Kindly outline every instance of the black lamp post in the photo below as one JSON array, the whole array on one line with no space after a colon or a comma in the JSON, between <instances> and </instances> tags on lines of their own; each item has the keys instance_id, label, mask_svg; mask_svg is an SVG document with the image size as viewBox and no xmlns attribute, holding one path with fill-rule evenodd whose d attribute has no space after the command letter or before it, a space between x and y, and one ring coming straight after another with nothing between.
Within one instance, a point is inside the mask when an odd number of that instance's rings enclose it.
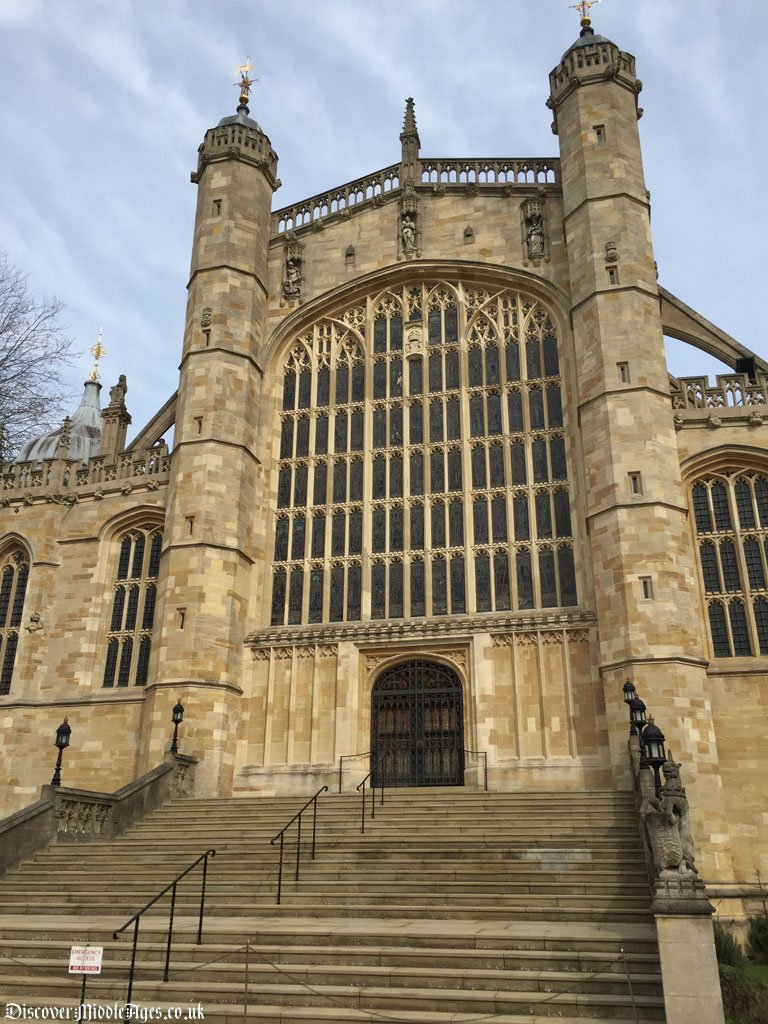
<instances>
[{"instance_id":1,"label":"black lamp post","mask_svg":"<svg viewBox=\"0 0 768 1024\"><path fill-rule=\"evenodd\" d=\"M623 686L624 702L628 704L631 700L637 696L636 688L628 678Z\"/></svg>"},{"instance_id":2,"label":"black lamp post","mask_svg":"<svg viewBox=\"0 0 768 1024\"><path fill-rule=\"evenodd\" d=\"M641 742L647 763L651 766L654 772L657 798L661 792L661 783L660 770L666 759L666 753L664 744L665 738L663 732L654 724L652 716L641 732Z\"/></svg>"},{"instance_id":3,"label":"black lamp post","mask_svg":"<svg viewBox=\"0 0 768 1024\"><path fill-rule=\"evenodd\" d=\"M71 728L68 724L67 718L65 718L62 724L57 728L55 741L55 745L58 749L58 755L54 773L51 782L52 786L61 786L61 770L63 751L69 745L71 732Z\"/></svg>"},{"instance_id":4,"label":"black lamp post","mask_svg":"<svg viewBox=\"0 0 768 1024\"><path fill-rule=\"evenodd\" d=\"M172 753L178 753L178 744L177 740L178 734L178 726L183 722L184 708L179 699L172 710L172 720L174 724L174 730L172 742L170 749Z\"/></svg>"},{"instance_id":5,"label":"black lamp post","mask_svg":"<svg viewBox=\"0 0 768 1024\"><path fill-rule=\"evenodd\" d=\"M631 725L630 730L630 735L637 735L639 731L641 734L646 722L646 706L642 699L636 696L627 701L628 705Z\"/></svg>"}]
</instances>

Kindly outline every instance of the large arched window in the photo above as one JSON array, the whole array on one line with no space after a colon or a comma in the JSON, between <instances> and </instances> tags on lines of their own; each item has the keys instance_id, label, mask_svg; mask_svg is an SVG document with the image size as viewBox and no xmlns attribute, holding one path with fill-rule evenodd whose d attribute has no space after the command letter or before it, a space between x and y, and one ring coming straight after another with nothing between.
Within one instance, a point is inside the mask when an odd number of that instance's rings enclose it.
<instances>
[{"instance_id":1,"label":"large arched window","mask_svg":"<svg viewBox=\"0 0 768 1024\"><path fill-rule=\"evenodd\" d=\"M461 284L427 283L388 291L322 320L296 338L284 365L274 537L271 622L276 625L444 615L572 606L577 602L557 338L553 320L541 305L513 292L465 288Z\"/></svg>"},{"instance_id":2,"label":"large arched window","mask_svg":"<svg viewBox=\"0 0 768 1024\"><path fill-rule=\"evenodd\" d=\"M0 559L0 695L7 695L10 691L18 643L29 571L29 562L25 553L18 549L13 549Z\"/></svg>"},{"instance_id":3,"label":"large arched window","mask_svg":"<svg viewBox=\"0 0 768 1024\"><path fill-rule=\"evenodd\" d=\"M768 655L768 476L730 470L698 480L692 487L692 503L702 583L705 592L713 653L717 657Z\"/></svg>"},{"instance_id":4,"label":"large arched window","mask_svg":"<svg viewBox=\"0 0 768 1024\"><path fill-rule=\"evenodd\" d=\"M162 542L162 533L160 529L147 528L131 530L120 538L110 622L107 637L107 647L103 683L105 687L136 685L144 685L147 680Z\"/></svg>"}]
</instances>

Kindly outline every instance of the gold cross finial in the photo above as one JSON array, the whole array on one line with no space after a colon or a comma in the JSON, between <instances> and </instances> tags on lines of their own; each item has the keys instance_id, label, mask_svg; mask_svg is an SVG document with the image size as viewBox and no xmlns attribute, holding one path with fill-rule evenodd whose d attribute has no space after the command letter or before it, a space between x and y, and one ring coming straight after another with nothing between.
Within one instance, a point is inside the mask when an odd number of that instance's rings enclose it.
<instances>
[{"instance_id":1,"label":"gold cross finial","mask_svg":"<svg viewBox=\"0 0 768 1024\"><path fill-rule=\"evenodd\" d=\"M592 6L601 1L599 0L580 0L580 2L569 6L571 7L569 8L578 10L581 14L581 21L582 27L588 27L591 23L589 12Z\"/></svg>"},{"instance_id":2,"label":"gold cross finial","mask_svg":"<svg viewBox=\"0 0 768 1024\"><path fill-rule=\"evenodd\" d=\"M98 370L99 360L106 355L106 351L102 345L103 327L100 327L97 342L90 348L90 352L94 357L94 365L88 379L91 381L100 381L100 376Z\"/></svg>"},{"instance_id":3,"label":"gold cross finial","mask_svg":"<svg viewBox=\"0 0 768 1024\"><path fill-rule=\"evenodd\" d=\"M253 69L249 55L246 59L246 63L235 68L235 73L241 77L234 84L241 88L240 101L242 105L247 105L250 90L255 80L250 78L249 74Z\"/></svg>"}]
</instances>

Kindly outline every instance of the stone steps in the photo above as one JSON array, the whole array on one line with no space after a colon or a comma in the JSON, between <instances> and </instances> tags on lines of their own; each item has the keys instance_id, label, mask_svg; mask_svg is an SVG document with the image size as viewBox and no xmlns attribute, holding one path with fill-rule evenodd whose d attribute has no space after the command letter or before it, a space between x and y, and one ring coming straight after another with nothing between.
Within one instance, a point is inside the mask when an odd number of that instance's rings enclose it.
<instances>
[{"instance_id":1,"label":"stone steps","mask_svg":"<svg viewBox=\"0 0 768 1024\"><path fill-rule=\"evenodd\" d=\"M485 794L452 789L390 794L360 835L357 796L331 796L319 807L317 860L310 861L311 818L304 821L300 883L294 882L295 832L286 840L282 904L275 906L277 851L268 841L302 804L302 798L177 801L160 809L116 841L76 845L65 838L0 881L0 989L31 1006L65 1006L78 1001L79 980L66 975L69 944L85 942L105 946L103 975L88 980L88 998L112 1004L126 997L131 927L115 942L111 933L208 846L218 851L209 862L203 945L195 945L200 871L178 886L170 982L162 982L169 898L142 917L133 1000L148 1006L203 1004L206 1020L219 1024L267 1021L288 1024L344 1024L363 1021L445 1024L492 1017L493 1024L528 1024L551 1017L561 1024L614 1020L664 1021L663 998L647 878L631 797ZM248 942L248 1006L243 1014L246 938ZM627 988L627 969L632 977L634 1007Z\"/></svg>"}]
</instances>

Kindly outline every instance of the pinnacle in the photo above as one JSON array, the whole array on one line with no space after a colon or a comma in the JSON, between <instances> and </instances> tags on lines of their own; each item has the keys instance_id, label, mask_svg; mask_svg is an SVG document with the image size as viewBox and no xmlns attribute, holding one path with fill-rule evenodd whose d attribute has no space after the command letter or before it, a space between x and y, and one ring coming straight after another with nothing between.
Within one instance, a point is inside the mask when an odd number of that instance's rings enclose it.
<instances>
[{"instance_id":1,"label":"pinnacle","mask_svg":"<svg viewBox=\"0 0 768 1024\"><path fill-rule=\"evenodd\" d=\"M403 130L402 135L408 135L417 134L417 130L414 107L414 101L412 97L406 99L406 106L404 118Z\"/></svg>"}]
</instances>

